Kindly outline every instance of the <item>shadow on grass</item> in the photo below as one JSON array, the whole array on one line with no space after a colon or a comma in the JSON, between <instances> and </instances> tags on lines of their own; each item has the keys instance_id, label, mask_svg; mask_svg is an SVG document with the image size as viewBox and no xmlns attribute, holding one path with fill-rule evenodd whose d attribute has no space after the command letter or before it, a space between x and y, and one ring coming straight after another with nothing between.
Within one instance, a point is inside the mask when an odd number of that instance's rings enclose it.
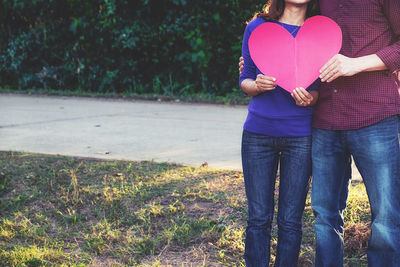
<instances>
[{"instance_id":1,"label":"shadow on grass","mask_svg":"<svg viewBox=\"0 0 400 267\"><path fill-rule=\"evenodd\" d=\"M2 216L0 240L1 244L0 259L10 265L26 264L33 261L45 263L47 261L57 264L68 262L76 264L94 264L104 260L114 264L131 265L153 257L160 259L171 257L170 252L183 251L184 258L174 258L169 262L207 263L216 263L220 261L240 263L240 252L226 250L224 257L217 252L232 245L227 243L233 234L238 243L242 243L242 227L237 225L239 233L235 233L233 220L240 218L242 223L245 216L239 206L236 192L231 191L241 187L241 178L238 172L221 171L204 168L192 168L174 164L147 162L109 161L58 156L35 155L23 153L0 152L0 162L2 181L0 211ZM186 248L206 246L208 249L202 248L194 254ZM53 250L62 251L62 254L52 253ZM232 201L232 208L225 205ZM209 245L219 241L220 245ZM224 191L229 185L234 187ZM230 183L223 187L222 183Z\"/></svg>"},{"instance_id":2,"label":"shadow on grass","mask_svg":"<svg viewBox=\"0 0 400 267\"><path fill-rule=\"evenodd\" d=\"M166 163L99 160L95 159L8 152L0 152L0 239L0 265L24 265L34 266L67 264L74 266L137 266L191 266L244 266L243 256L244 244L243 240L247 215L242 173L236 171L214 170L206 168L195 168ZM360 184L355 186L354 194L349 197L350 210L346 215L349 222L346 226L349 232L361 229L366 220L365 197ZM308 197L304 218L304 230L300 266L313 266L314 235L312 226L313 218ZM363 265L366 261L358 259L365 255L365 234L363 238L346 247L346 263ZM272 237L272 262L275 254L277 233L275 222Z\"/></svg>"}]
</instances>

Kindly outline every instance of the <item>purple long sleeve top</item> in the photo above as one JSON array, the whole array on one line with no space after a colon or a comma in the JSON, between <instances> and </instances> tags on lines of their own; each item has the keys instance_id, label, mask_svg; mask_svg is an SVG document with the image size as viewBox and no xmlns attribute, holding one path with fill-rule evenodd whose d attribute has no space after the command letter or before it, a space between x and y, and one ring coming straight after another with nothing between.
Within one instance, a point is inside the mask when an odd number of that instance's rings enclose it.
<instances>
[{"instance_id":1,"label":"purple long sleeve top","mask_svg":"<svg viewBox=\"0 0 400 267\"><path fill-rule=\"evenodd\" d=\"M277 137L294 137L307 136L311 135L311 127L313 107L300 107L296 105L290 93L278 86L277 85L276 89L262 93L252 98L248 108L248 115L244 125L244 130L255 133ZM264 23L278 23L287 30L295 37L300 27L300 26L291 25L277 22L268 22L262 18L256 18L248 24L245 30L242 47L242 56L244 59L244 68L239 78L239 87L244 79L251 79L255 80L258 74L263 74L256 66L250 56L248 44L249 37L256 27ZM308 91L318 89L321 81L318 78L311 86L307 88ZM264 74L268 76L268 72Z\"/></svg>"}]
</instances>

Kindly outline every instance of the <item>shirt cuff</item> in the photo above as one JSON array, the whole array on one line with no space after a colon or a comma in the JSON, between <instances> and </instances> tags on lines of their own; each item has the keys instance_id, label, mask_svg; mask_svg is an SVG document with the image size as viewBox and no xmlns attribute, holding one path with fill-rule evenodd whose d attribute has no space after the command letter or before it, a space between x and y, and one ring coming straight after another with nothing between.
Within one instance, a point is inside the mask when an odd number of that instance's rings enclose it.
<instances>
[{"instance_id":1,"label":"shirt cuff","mask_svg":"<svg viewBox=\"0 0 400 267\"><path fill-rule=\"evenodd\" d=\"M393 72L400 70L400 52L397 48L390 46L389 46L377 52L376 54L384 63L389 69L392 73Z\"/></svg>"}]
</instances>

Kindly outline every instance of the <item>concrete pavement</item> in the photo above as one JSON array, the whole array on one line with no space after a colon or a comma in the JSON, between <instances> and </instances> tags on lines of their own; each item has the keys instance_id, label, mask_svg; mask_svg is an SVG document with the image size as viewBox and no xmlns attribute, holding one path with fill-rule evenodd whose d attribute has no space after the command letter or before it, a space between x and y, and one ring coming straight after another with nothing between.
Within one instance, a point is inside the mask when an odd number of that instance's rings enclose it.
<instances>
[{"instance_id":1,"label":"concrete pavement","mask_svg":"<svg viewBox=\"0 0 400 267\"><path fill-rule=\"evenodd\" d=\"M20 151L111 159L142 160L153 160L159 162L173 162L191 166L199 166L205 162L212 168L219 168L241 170L240 149L242 126L247 114L247 106L232 106L144 101L69 97L58 97L0 94L0 150ZM353 165L353 178L361 179L357 170Z\"/></svg>"},{"instance_id":2,"label":"concrete pavement","mask_svg":"<svg viewBox=\"0 0 400 267\"><path fill-rule=\"evenodd\" d=\"M243 106L231 107L220 105L194 104L89 98L32 96L7 94L0 94L0 150L8 150L55 154L113 159L142 160L153 160L159 162L174 162L194 166L199 166L206 161L213 168L241 169L240 148L242 126L248 110Z\"/></svg>"}]
</instances>

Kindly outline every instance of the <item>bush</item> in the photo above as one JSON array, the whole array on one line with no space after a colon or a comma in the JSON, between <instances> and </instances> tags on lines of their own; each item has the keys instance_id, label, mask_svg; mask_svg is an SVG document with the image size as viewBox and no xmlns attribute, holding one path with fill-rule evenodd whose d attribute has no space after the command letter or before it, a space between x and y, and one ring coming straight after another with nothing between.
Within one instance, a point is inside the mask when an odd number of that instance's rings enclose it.
<instances>
[{"instance_id":1,"label":"bush","mask_svg":"<svg viewBox=\"0 0 400 267\"><path fill-rule=\"evenodd\" d=\"M115 93L129 92L134 93L152 93L170 95L205 93L224 95L238 90L237 81L237 61L241 51L241 41L246 22L256 10L261 9L260 1L246 0L93 0L86 1L70 0L1 0L0 5L0 86L23 89L32 88L45 88Z\"/></svg>"}]
</instances>

